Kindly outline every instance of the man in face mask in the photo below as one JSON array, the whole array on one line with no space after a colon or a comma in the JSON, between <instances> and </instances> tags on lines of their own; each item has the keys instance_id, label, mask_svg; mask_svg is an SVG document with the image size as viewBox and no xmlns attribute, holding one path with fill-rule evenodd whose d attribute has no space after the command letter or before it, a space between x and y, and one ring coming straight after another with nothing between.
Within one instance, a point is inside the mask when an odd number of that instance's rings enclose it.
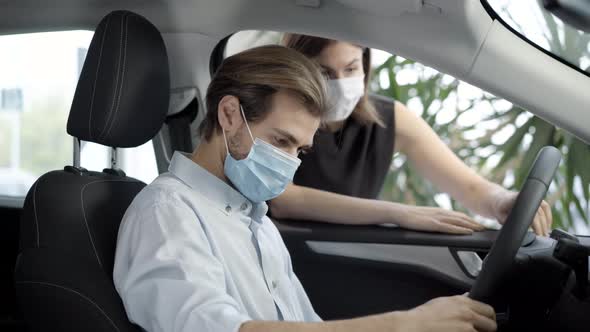
<instances>
[{"instance_id":1,"label":"man in face mask","mask_svg":"<svg viewBox=\"0 0 590 332\"><path fill-rule=\"evenodd\" d=\"M174 153L168 172L160 176L137 196L125 214L119 232L114 270L114 283L121 297L130 320L148 331L242 331L356 331L360 329L375 331L430 331L455 331L457 327L475 327L481 331L494 331L493 309L464 297L439 299L408 312L396 312L350 320L323 322L315 312L300 282L293 272L290 257L277 229L266 215L268 209L265 201L273 199L283 192L299 166L298 154L311 146L322 115L327 106L324 78L315 64L298 52L278 46L266 46L249 50L227 58L214 76L207 92L206 100L208 112L200 128L203 141L192 154Z\"/></svg>"}]
</instances>

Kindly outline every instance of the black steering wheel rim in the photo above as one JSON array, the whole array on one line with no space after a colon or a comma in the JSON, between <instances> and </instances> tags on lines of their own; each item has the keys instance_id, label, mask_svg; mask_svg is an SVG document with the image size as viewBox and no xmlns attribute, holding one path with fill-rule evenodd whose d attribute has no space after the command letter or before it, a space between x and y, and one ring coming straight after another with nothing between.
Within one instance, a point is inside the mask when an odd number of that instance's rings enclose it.
<instances>
[{"instance_id":1,"label":"black steering wheel rim","mask_svg":"<svg viewBox=\"0 0 590 332\"><path fill-rule=\"evenodd\" d=\"M472 299L490 304L494 303L494 297L510 270L517 252L521 245L523 240L546 193L558 167L562 155L556 147L547 146L540 150L524 184L516 199L513 207L484 262L481 270L469 294Z\"/></svg>"}]
</instances>

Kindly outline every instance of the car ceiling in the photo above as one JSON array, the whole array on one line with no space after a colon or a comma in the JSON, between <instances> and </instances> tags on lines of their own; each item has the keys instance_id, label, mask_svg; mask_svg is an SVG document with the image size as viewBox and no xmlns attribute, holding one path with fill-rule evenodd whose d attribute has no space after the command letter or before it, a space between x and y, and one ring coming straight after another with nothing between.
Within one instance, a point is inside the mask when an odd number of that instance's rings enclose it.
<instances>
[{"instance_id":1,"label":"car ceiling","mask_svg":"<svg viewBox=\"0 0 590 332\"><path fill-rule=\"evenodd\" d=\"M280 0L121 0L57 0L51 1L29 0L12 1L0 0L0 34L77 29L92 29L104 15L113 10L126 9L142 14L149 19L162 31L169 50L173 87L196 86L203 93L209 80L208 66L210 53L219 40L236 31L253 29L298 32L351 41L411 58L470 83L512 102L590 142L590 78L540 51L509 31L499 22L493 20L479 1L473 0Z\"/></svg>"}]
</instances>

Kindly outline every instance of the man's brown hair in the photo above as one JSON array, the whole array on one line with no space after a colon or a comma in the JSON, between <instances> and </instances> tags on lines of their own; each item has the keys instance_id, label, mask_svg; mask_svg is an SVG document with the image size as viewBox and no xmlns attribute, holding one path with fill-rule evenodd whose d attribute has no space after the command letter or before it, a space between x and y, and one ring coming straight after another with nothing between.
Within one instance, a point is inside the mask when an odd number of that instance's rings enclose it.
<instances>
[{"instance_id":1,"label":"man's brown hair","mask_svg":"<svg viewBox=\"0 0 590 332\"><path fill-rule=\"evenodd\" d=\"M297 51L282 46L272 45L253 48L236 54L225 59L214 75L206 93L206 102L207 114L199 128L201 136L208 141L220 128L217 112L220 100L228 94L238 98L243 109L248 122L254 123L263 120L270 111L271 96L280 91L285 91L296 97L311 114L321 117L326 107L326 85L325 80L318 65Z\"/></svg>"},{"instance_id":2,"label":"man's brown hair","mask_svg":"<svg viewBox=\"0 0 590 332\"><path fill-rule=\"evenodd\" d=\"M352 114L355 119L361 123L366 124L376 123L384 128L385 125L374 106L368 98L368 91L370 79L371 67L371 57L370 48L363 48L362 63L365 75L364 79L365 87L365 93L356 106ZM324 48L337 41L335 40L306 35L286 33L283 37L282 44L287 47L298 51L310 58L318 57Z\"/></svg>"}]
</instances>

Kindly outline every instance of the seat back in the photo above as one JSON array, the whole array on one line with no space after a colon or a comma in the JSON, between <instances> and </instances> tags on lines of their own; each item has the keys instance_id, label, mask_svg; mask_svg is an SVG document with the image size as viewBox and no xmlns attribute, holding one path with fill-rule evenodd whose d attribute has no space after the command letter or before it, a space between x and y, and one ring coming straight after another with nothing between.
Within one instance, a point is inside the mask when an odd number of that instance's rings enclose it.
<instances>
[{"instance_id":1,"label":"seat back","mask_svg":"<svg viewBox=\"0 0 590 332\"><path fill-rule=\"evenodd\" d=\"M145 184L114 168L98 172L89 171L76 165L50 172L40 177L28 193L23 210L21 226L20 252L15 269L15 285L18 301L25 320L31 331L140 331L138 327L128 321L123 305L114 287L112 275L117 234L120 222L128 206ZM99 24L92 39L76 90L68 122L68 133L78 139L115 147L134 147L149 141L163 125L168 106L169 76L168 59L162 37L156 28L142 16L126 11L116 11L106 16Z\"/></svg>"}]
</instances>

